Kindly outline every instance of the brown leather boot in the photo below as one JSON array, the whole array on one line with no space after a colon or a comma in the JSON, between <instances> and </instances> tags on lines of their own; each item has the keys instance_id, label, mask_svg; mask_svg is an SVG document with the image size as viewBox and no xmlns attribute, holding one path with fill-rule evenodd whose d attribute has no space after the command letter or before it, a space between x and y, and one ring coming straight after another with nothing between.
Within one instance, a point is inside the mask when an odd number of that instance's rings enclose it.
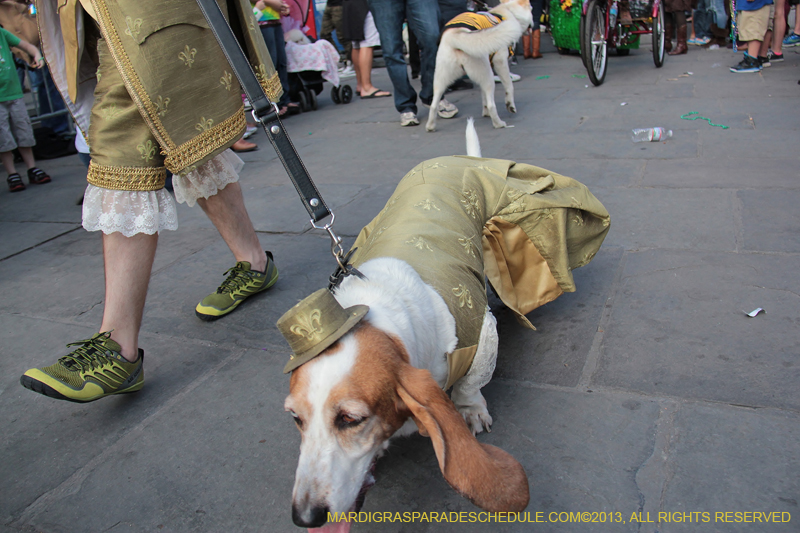
<instances>
[{"instance_id":1,"label":"brown leather boot","mask_svg":"<svg viewBox=\"0 0 800 533\"><path fill-rule=\"evenodd\" d=\"M532 37L530 32L525 32L522 36L523 53L524 59L528 59L533 57L532 50Z\"/></svg>"},{"instance_id":2,"label":"brown leather boot","mask_svg":"<svg viewBox=\"0 0 800 533\"><path fill-rule=\"evenodd\" d=\"M678 26L677 31L677 43L675 49L669 52L668 55L679 55L688 53L687 38L687 24L682 25Z\"/></svg>"},{"instance_id":3,"label":"brown leather boot","mask_svg":"<svg viewBox=\"0 0 800 533\"><path fill-rule=\"evenodd\" d=\"M665 23L664 28L665 52L669 53L672 49L672 37L674 29L672 18L672 14L666 14L664 22Z\"/></svg>"},{"instance_id":4,"label":"brown leather boot","mask_svg":"<svg viewBox=\"0 0 800 533\"><path fill-rule=\"evenodd\" d=\"M532 32L531 38L532 44L532 48L531 57L534 59L542 58L544 56L540 53L541 29L537 29Z\"/></svg>"}]
</instances>

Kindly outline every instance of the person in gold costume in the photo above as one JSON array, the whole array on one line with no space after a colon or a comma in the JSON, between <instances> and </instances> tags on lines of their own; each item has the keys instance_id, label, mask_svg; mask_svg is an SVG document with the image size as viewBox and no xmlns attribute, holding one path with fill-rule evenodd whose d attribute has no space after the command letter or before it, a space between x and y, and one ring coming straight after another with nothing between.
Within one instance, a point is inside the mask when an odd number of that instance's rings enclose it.
<instances>
[{"instance_id":1,"label":"person in gold costume","mask_svg":"<svg viewBox=\"0 0 800 533\"><path fill-rule=\"evenodd\" d=\"M37 15L44 54L58 88L89 145L91 158L83 204L83 227L90 231L102 230L105 273L105 305L99 334L67 345L75 349L50 366L29 369L20 379L23 387L55 398L86 403L112 394L139 391L144 384L143 350L137 345L147 290L160 231L177 229L176 201L200 205L222 235L237 261L222 285L198 304L195 314L203 320L214 320L232 311L243 299L271 287L279 276L271 255L262 248L246 210L237 177L243 162L228 149L245 131L246 122L239 85L195 0L37 0ZM218 0L268 97L274 102L281 96L281 86L247 0ZM173 173L174 199L164 188L167 169Z\"/></svg>"}]
</instances>

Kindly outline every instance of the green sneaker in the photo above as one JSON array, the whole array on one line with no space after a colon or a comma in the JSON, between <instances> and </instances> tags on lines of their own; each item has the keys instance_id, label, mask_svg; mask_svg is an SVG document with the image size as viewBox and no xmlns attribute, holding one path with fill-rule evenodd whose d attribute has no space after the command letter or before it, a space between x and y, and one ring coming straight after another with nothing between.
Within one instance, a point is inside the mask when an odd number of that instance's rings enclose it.
<instances>
[{"instance_id":1,"label":"green sneaker","mask_svg":"<svg viewBox=\"0 0 800 533\"><path fill-rule=\"evenodd\" d=\"M196 307L196 314L201 320L208 321L215 320L231 312L243 301L250 296L268 289L278 280L278 272L271 253L267 251L267 264L264 273L256 271L250 269L250 262L241 261L224 273L229 276L219 287L216 292L204 298Z\"/></svg>"},{"instance_id":2,"label":"green sneaker","mask_svg":"<svg viewBox=\"0 0 800 533\"><path fill-rule=\"evenodd\" d=\"M56 364L47 367L29 369L20 379L20 383L26 388L53 398L77 402L86 402L93 401L108 395L135 392L140 390L144 384L143 361L143 350L139 349L138 360L132 363L122 356L120 345L110 338L110 332L95 334L92 338L68 344L67 347L78 347L69 354L60 358Z\"/></svg>"}]
</instances>

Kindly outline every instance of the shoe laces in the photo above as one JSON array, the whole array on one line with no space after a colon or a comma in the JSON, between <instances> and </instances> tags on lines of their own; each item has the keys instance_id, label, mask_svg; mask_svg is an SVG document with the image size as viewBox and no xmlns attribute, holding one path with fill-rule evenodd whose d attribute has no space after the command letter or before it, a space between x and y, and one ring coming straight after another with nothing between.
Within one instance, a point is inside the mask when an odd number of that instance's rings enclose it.
<instances>
[{"instance_id":1,"label":"shoe laces","mask_svg":"<svg viewBox=\"0 0 800 533\"><path fill-rule=\"evenodd\" d=\"M97 368L107 364L111 351L103 344L110 339L110 332L96 334L91 338L67 344L67 347L78 347L69 354L60 358L59 363L69 370L74 371L80 371Z\"/></svg>"},{"instance_id":2,"label":"shoe laces","mask_svg":"<svg viewBox=\"0 0 800 533\"><path fill-rule=\"evenodd\" d=\"M244 287L255 277L256 273L252 270L246 269L242 263L238 262L235 266L227 270L223 275L229 275L218 288L216 293L223 294L236 292Z\"/></svg>"}]
</instances>

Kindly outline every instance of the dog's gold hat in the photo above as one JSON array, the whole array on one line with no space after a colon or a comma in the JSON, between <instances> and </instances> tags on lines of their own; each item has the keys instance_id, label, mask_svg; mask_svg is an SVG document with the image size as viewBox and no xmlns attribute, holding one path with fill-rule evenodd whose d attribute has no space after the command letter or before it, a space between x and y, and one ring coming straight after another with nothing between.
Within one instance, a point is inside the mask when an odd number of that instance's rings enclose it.
<instances>
[{"instance_id":1,"label":"dog's gold hat","mask_svg":"<svg viewBox=\"0 0 800 533\"><path fill-rule=\"evenodd\" d=\"M365 316L369 309L367 305L355 305L344 309L328 289L321 289L306 297L283 315L277 322L277 326L289 344L293 353L284 368L284 373L288 373L315 357L349 331Z\"/></svg>"}]
</instances>

